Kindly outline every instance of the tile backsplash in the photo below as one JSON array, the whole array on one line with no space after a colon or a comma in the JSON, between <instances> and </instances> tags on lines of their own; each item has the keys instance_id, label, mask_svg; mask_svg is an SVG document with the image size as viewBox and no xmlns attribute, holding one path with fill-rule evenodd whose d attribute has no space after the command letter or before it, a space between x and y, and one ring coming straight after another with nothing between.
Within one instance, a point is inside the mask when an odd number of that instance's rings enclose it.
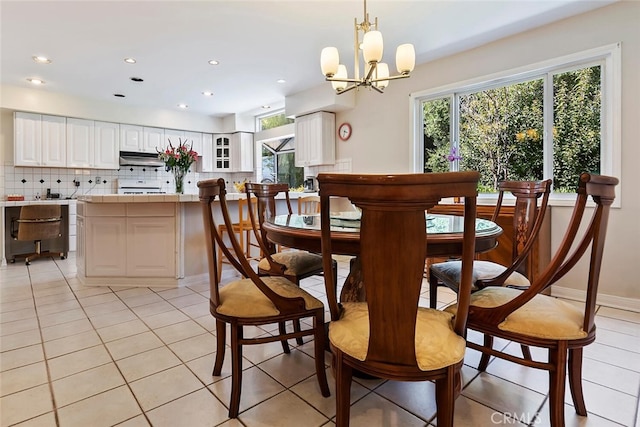
<instances>
[{"instance_id":1,"label":"tile backsplash","mask_svg":"<svg viewBox=\"0 0 640 427\"><path fill-rule=\"evenodd\" d=\"M163 192L174 193L174 181L173 174L160 167L124 166L118 170L87 169L50 168L15 167L12 163L7 162L0 166L0 197L3 201L8 194L19 194L24 196L26 200L34 200L37 195L44 198L49 188L52 193L59 193L61 198L74 197L87 194L113 194L117 192L117 179L157 179L161 181ZM197 182L201 180L223 177L228 184L228 192L234 192L233 183L245 180L251 181L256 177L251 173L210 173L196 172L194 167L185 176L185 194L197 194ZM351 173L351 159L338 159L335 165L306 168L305 175L316 175L321 172L332 172ZM80 182L80 187L75 187L74 181ZM99 177L99 182L95 181Z\"/></svg>"},{"instance_id":2,"label":"tile backsplash","mask_svg":"<svg viewBox=\"0 0 640 427\"><path fill-rule=\"evenodd\" d=\"M59 193L61 198L74 197L87 194L112 194L117 192L117 179L134 179L161 180L162 190L170 194L175 191L173 174L160 167L124 166L118 170L18 167L5 164L0 172L4 186L1 196L3 200L9 194L23 194L26 200L32 200L38 196L45 198L48 188L53 193ZM229 184L228 191L233 192L232 182L253 179L253 173L207 173L195 172L195 167L186 174L184 182L186 194L197 194L197 182L201 180L223 177ZM80 183L79 187L75 187L74 180ZM96 181L97 176L100 180Z\"/></svg>"}]
</instances>

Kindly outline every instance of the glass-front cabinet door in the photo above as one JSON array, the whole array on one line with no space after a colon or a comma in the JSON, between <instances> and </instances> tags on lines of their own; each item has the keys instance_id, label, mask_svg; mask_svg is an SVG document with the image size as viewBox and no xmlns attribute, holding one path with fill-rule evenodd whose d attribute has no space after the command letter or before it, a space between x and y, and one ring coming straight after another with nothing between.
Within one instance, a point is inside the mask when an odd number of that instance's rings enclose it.
<instances>
[{"instance_id":1,"label":"glass-front cabinet door","mask_svg":"<svg viewBox=\"0 0 640 427\"><path fill-rule=\"evenodd\" d=\"M222 171L231 171L231 135L225 134L214 135L214 170L219 172Z\"/></svg>"}]
</instances>

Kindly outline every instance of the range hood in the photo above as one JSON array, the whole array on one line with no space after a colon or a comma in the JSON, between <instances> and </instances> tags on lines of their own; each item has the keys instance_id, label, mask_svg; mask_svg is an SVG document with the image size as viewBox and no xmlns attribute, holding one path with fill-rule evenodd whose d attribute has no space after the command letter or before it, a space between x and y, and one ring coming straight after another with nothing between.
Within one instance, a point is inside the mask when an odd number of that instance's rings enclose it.
<instances>
[{"instance_id":1,"label":"range hood","mask_svg":"<svg viewBox=\"0 0 640 427\"><path fill-rule=\"evenodd\" d=\"M158 155L154 153L149 153L133 152L121 151L120 153L119 162L120 166L134 166L157 167L164 167L164 162L158 158Z\"/></svg>"}]
</instances>

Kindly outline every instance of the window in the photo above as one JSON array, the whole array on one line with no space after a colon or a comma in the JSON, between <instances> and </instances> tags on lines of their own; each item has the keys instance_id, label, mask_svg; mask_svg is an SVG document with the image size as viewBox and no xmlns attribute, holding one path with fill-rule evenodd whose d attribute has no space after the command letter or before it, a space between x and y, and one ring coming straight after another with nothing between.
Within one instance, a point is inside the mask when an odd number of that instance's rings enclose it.
<instances>
[{"instance_id":1,"label":"window","mask_svg":"<svg viewBox=\"0 0 640 427\"><path fill-rule=\"evenodd\" d=\"M619 47L616 45L552 61L477 82L468 82L413 95L416 137L414 170L426 172L439 172L453 170L478 170L481 175L479 191L485 193L497 192L497 183L502 180L520 180L553 178L555 194L575 192L577 178L581 172L600 173L619 176L619 102Z\"/></svg>"},{"instance_id":2,"label":"window","mask_svg":"<svg viewBox=\"0 0 640 427\"><path fill-rule=\"evenodd\" d=\"M288 124L294 123L294 119L288 118L285 116L284 112L277 112L269 115L261 116L257 117L257 130L261 131L278 127Z\"/></svg>"},{"instance_id":3,"label":"window","mask_svg":"<svg viewBox=\"0 0 640 427\"><path fill-rule=\"evenodd\" d=\"M304 168L295 166L295 139L292 133L294 120L289 118L285 117L284 112L279 112L264 116L257 117L257 121L256 125L259 131L256 135L266 135L266 139L259 140L260 148L261 164L258 170L258 179L262 182L270 182L287 183L290 189L297 189L302 187L304 178Z\"/></svg>"}]
</instances>

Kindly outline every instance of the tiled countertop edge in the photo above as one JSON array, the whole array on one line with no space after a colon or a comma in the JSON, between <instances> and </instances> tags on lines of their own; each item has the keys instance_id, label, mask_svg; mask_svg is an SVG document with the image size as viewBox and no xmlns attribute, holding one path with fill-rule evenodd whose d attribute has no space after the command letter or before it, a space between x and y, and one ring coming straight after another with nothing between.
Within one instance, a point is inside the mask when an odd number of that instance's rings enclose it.
<instances>
[{"instance_id":1,"label":"tiled countertop edge","mask_svg":"<svg viewBox=\"0 0 640 427\"><path fill-rule=\"evenodd\" d=\"M78 197L78 200L89 203L132 203L171 202L176 203L199 202L199 198L197 194L163 194L141 195L126 195L111 194L107 195L83 195ZM246 198L245 193L228 193L226 199L232 201ZM292 193L290 195L290 199L295 200L304 195L318 194L316 193ZM280 196L276 199L284 198L284 196ZM13 202L5 202L8 203L15 203Z\"/></svg>"},{"instance_id":2,"label":"tiled countertop edge","mask_svg":"<svg viewBox=\"0 0 640 427\"><path fill-rule=\"evenodd\" d=\"M23 206L28 205L41 204L76 205L76 199L46 199L44 200L34 200L12 201L0 201L0 207Z\"/></svg>"}]
</instances>

